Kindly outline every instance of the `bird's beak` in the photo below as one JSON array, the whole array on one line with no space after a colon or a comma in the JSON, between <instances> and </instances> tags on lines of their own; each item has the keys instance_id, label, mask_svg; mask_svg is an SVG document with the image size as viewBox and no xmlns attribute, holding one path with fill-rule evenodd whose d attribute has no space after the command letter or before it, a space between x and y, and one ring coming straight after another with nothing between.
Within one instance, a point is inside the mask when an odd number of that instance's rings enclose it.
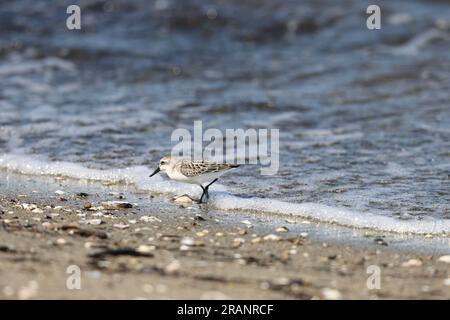
<instances>
[{"instance_id":1,"label":"bird's beak","mask_svg":"<svg viewBox=\"0 0 450 320\"><path fill-rule=\"evenodd\" d=\"M149 177L151 177L155 175L156 174L162 170L158 167Z\"/></svg>"}]
</instances>

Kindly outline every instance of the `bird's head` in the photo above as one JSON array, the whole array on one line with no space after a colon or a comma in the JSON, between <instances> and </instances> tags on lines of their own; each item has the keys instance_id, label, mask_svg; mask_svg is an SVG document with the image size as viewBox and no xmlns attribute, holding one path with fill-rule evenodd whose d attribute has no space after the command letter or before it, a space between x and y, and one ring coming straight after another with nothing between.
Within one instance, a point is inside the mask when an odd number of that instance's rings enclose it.
<instances>
[{"instance_id":1,"label":"bird's head","mask_svg":"<svg viewBox=\"0 0 450 320\"><path fill-rule=\"evenodd\" d=\"M171 167L171 162L172 164L171 157L167 156L162 158L161 158L159 162L158 168L150 175L150 177L154 176L156 174L161 171L165 171Z\"/></svg>"}]
</instances>

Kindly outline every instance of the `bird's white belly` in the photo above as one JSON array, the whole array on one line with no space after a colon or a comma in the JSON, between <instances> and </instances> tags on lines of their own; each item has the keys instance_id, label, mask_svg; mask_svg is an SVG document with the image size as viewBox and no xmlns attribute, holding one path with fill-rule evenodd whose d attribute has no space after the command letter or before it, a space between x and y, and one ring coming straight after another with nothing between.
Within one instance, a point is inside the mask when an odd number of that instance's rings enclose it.
<instances>
[{"instance_id":1,"label":"bird's white belly","mask_svg":"<svg viewBox=\"0 0 450 320\"><path fill-rule=\"evenodd\" d=\"M221 176L224 172L213 172L200 175L187 177L178 172L174 171L170 171L172 172L167 172L167 176L168 175L170 179L181 182L193 184L197 184L197 185L211 182L215 179Z\"/></svg>"}]
</instances>

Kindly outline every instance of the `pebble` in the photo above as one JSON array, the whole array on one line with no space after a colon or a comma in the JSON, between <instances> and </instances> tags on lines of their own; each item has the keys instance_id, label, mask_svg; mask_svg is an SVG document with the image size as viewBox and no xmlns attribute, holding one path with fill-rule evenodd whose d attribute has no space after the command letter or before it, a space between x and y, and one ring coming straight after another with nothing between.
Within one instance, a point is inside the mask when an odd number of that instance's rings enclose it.
<instances>
[{"instance_id":1,"label":"pebble","mask_svg":"<svg viewBox=\"0 0 450 320\"><path fill-rule=\"evenodd\" d=\"M120 224L114 224L113 227L120 229L125 229L129 228L129 225L128 224L124 224L118 223Z\"/></svg>"},{"instance_id":2,"label":"pebble","mask_svg":"<svg viewBox=\"0 0 450 320\"><path fill-rule=\"evenodd\" d=\"M308 233L307 232L304 232L300 233L300 236L303 238L307 238L308 237Z\"/></svg>"},{"instance_id":3,"label":"pebble","mask_svg":"<svg viewBox=\"0 0 450 320\"><path fill-rule=\"evenodd\" d=\"M423 265L421 264L423 264L421 260L417 259L411 259L407 261L402 264L402 267L418 267Z\"/></svg>"},{"instance_id":4,"label":"pebble","mask_svg":"<svg viewBox=\"0 0 450 320\"><path fill-rule=\"evenodd\" d=\"M164 271L169 274L173 274L179 271L181 266L178 260L172 260L166 267L165 265Z\"/></svg>"},{"instance_id":5,"label":"pebble","mask_svg":"<svg viewBox=\"0 0 450 320\"><path fill-rule=\"evenodd\" d=\"M388 244L384 239L380 237L376 237L374 240L375 243L379 245L386 246L388 246Z\"/></svg>"},{"instance_id":6,"label":"pebble","mask_svg":"<svg viewBox=\"0 0 450 320\"><path fill-rule=\"evenodd\" d=\"M89 209L92 208L92 203L90 202L84 202L83 206L85 209Z\"/></svg>"},{"instance_id":7,"label":"pebble","mask_svg":"<svg viewBox=\"0 0 450 320\"><path fill-rule=\"evenodd\" d=\"M193 246L195 244L195 240L193 238L189 237L185 237L183 238L182 238L180 242L182 246L183 245L188 246Z\"/></svg>"},{"instance_id":8,"label":"pebble","mask_svg":"<svg viewBox=\"0 0 450 320\"><path fill-rule=\"evenodd\" d=\"M321 291L322 297L327 300L338 300L342 299L342 295L341 294L338 290L330 288L323 288Z\"/></svg>"},{"instance_id":9,"label":"pebble","mask_svg":"<svg viewBox=\"0 0 450 320\"><path fill-rule=\"evenodd\" d=\"M233 247L238 248L236 247L240 247L244 242L245 244L245 239L241 238L235 238L233 241Z\"/></svg>"},{"instance_id":10,"label":"pebble","mask_svg":"<svg viewBox=\"0 0 450 320\"><path fill-rule=\"evenodd\" d=\"M91 206L91 207L86 210L93 211L100 211L106 209L102 206L96 206L98 207Z\"/></svg>"},{"instance_id":11,"label":"pebble","mask_svg":"<svg viewBox=\"0 0 450 320\"><path fill-rule=\"evenodd\" d=\"M31 211L37 208L38 207L34 204L22 203L21 206L23 209Z\"/></svg>"},{"instance_id":12,"label":"pebble","mask_svg":"<svg viewBox=\"0 0 450 320\"><path fill-rule=\"evenodd\" d=\"M257 243L261 242L261 238L259 237L255 237L257 238L254 238L250 241L253 243Z\"/></svg>"},{"instance_id":13,"label":"pebble","mask_svg":"<svg viewBox=\"0 0 450 320\"><path fill-rule=\"evenodd\" d=\"M277 235L273 234L268 234L270 235L266 235L263 239L267 241L277 241L281 240L281 237Z\"/></svg>"},{"instance_id":14,"label":"pebble","mask_svg":"<svg viewBox=\"0 0 450 320\"><path fill-rule=\"evenodd\" d=\"M277 227L276 232L280 233L284 233L289 231L289 229L287 227L283 226L278 228Z\"/></svg>"},{"instance_id":15,"label":"pebble","mask_svg":"<svg viewBox=\"0 0 450 320\"><path fill-rule=\"evenodd\" d=\"M67 241L66 240L62 238L59 238L56 240L56 244L59 245L63 245L67 244Z\"/></svg>"},{"instance_id":16,"label":"pebble","mask_svg":"<svg viewBox=\"0 0 450 320\"><path fill-rule=\"evenodd\" d=\"M445 286L450 286L450 278L446 278L448 279L445 279L443 283L444 283Z\"/></svg>"},{"instance_id":17,"label":"pebble","mask_svg":"<svg viewBox=\"0 0 450 320\"><path fill-rule=\"evenodd\" d=\"M140 219L141 221L146 222L161 222L161 220L153 216L142 216Z\"/></svg>"},{"instance_id":18,"label":"pebble","mask_svg":"<svg viewBox=\"0 0 450 320\"><path fill-rule=\"evenodd\" d=\"M125 209L132 208L133 206L132 204L127 202L121 201L109 201L105 202L102 202L101 205L105 209L110 210L121 209Z\"/></svg>"},{"instance_id":19,"label":"pebble","mask_svg":"<svg viewBox=\"0 0 450 320\"><path fill-rule=\"evenodd\" d=\"M37 214L41 214L45 212L43 210L39 208L36 208L31 211L31 212Z\"/></svg>"},{"instance_id":20,"label":"pebble","mask_svg":"<svg viewBox=\"0 0 450 320\"><path fill-rule=\"evenodd\" d=\"M101 219L90 219L88 220L84 220L85 225L86 224L95 225L99 225L103 222L102 221Z\"/></svg>"},{"instance_id":21,"label":"pebble","mask_svg":"<svg viewBox=\"0 0 450 320\"><path fill-rule=\"evenodd\" d=\"M249 225L253 224L248 220L244 220L240 222L247 225Z\"/></svg>"},{"instance_id":22,"label":"pebble","mask_svg":"<svg viewBox=\"0 0 450 320\"><path fill-rule=\"evenodd\" d=\"M55 191L56 196L57 195L61 195L60 196L65 194L67 192L65 192L61 190L59 190Z\"/></svg>"},{"instance_id":23,"label":"pebble","mask_svg":"<svg viewBox=\"0 0 450 320\"><path fill-rule=\"evenodd\" d=\"M155 246L151 245L139 245L136 250L137 252L142 253L148 253L155 250L156 248Z\"/></svg>"},{"instance_id":24,"label":"pebble","mask_svg":"<svg viewBox=\"0 0 450 320\"><path fill-rule=\"evenodd\" d=\"M174 202L182 204L192 204L194 201L191 197L185 194L186 195L183 195L176 197L173 198Z\"/></svg>"},{"instance_id":25,"label":"pebble","mask_svg":"<svg viewBox=\"0 0 450 320\"><path fill-rule=\"evenodd\" d=\"M439 257L437 261L439 262L450 263L450 255L446 255Z\"/></svg>"}]
</instances>

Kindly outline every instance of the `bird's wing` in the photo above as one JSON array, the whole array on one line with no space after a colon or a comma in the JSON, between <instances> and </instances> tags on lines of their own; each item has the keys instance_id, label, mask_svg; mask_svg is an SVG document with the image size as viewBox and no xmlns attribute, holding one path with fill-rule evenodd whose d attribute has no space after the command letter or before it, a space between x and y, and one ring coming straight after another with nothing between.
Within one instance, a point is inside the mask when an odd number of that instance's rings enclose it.
<instances>
[{"instance_id":1,"label":"bird's wing","mask_svg":"<svg viewBox=\"0 0 450 320\"><path fill-rule=\"evenodd\" d=\"M189 177L196 176L208 173L218 172L228 170L232 168L238 167L239 165L230 164L222 163L216 163L204 161L198 160L200 161L194 161L184 160L179 163L180 167L180 172L185 176Z\"/></svg>"}]
</instances>

